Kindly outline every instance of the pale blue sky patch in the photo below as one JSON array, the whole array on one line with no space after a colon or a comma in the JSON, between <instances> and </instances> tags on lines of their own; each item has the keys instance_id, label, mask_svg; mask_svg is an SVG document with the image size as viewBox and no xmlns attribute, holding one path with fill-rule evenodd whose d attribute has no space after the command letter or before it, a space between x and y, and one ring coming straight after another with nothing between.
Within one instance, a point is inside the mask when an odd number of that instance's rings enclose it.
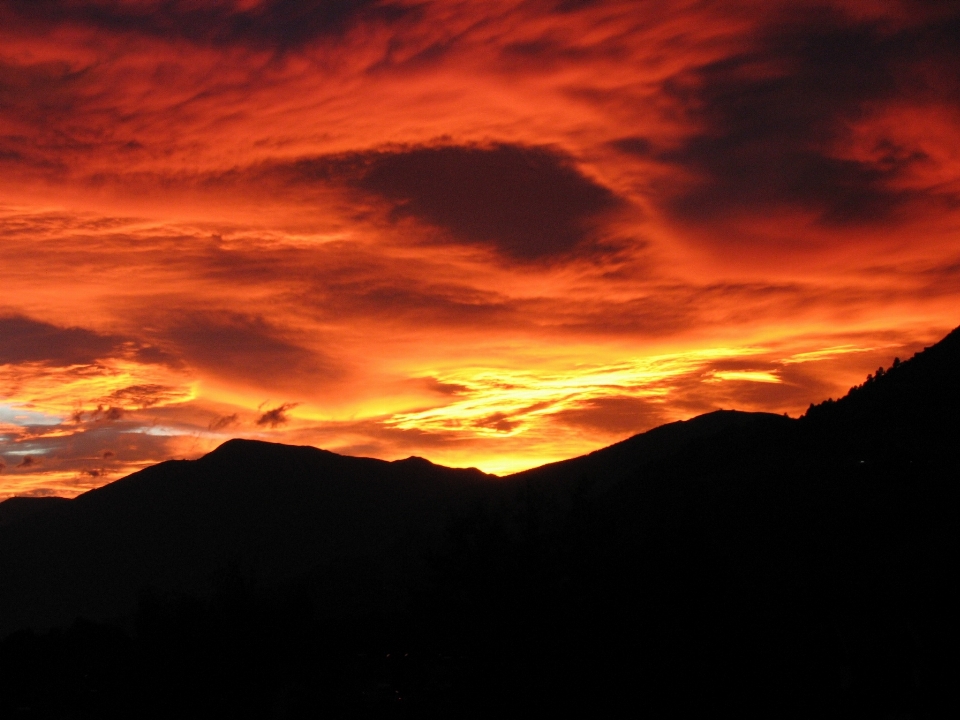
<instances>
[{"instance_id":1,"label":"pale blue sky patch","mask_svg":"<svg viewBox=\"0 0 960 720\"><path fill-rule=\"evenodd\" d=\"M22 427L39 425L44 426L50 426L62 424L64 418L18 407L12 405L0 403L0 423L6 423Z\"/></svg>"},{"instance_id":2,"label":"pale blue sky patch","mask_svg":"<svg viewBox=\"0 0 960 720\"><path fill-rule=\"evenodd\" d=\"M168 437L179 436L186 434L183 430L171 427L163 426L150 426L129 430L125 430L126 433L139 434Z\"/></svg>"}]
</instances>

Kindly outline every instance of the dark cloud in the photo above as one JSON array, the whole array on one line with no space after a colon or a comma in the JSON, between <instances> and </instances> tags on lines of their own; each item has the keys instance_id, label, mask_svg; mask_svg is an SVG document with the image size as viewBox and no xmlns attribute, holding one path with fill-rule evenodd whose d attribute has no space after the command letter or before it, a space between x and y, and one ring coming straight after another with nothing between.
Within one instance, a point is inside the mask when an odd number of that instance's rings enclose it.
<instances>
[{"instance_id":1,"label":"dark cloud","mask_svg":"<svg viewBox=\"0 0 960 720\"><path fill-rule=\"evenodd\" d=\"M384 323L414 321L420 326L437 325L504 327L509 324L524 323L523 303L509 298L467 287L433 286L413 279L383 278L350 283L334 280L318 284L317 309L328 318L349 317L376 318Z\"/></svg>"},{"instance_id":2,"label":"dark cloud","mask_svg":"<svg viewBox=\"0 0 960 720\"><path fill-rule=\"evenodd\" d=\"M639 136L632 136L619 139L611 143L612 146L624 153L642 157L647 157L652 155L654 151L654 146L650 139Z\"/></svg>"},{"instance_id":3,"label":"dark cloud","mask_svg":"<svg viewBox=\"0 0 960 720\"><path fill-rule=\"evenodd\" d=\"M555 5L555 11L562 13L568 13L573 12L598 5L609 0L556 0Z\"/></svg>"},{"instance_id":4,"label":"dark cloud","mask_svg":"<svg viewBox=\"0 0 960 720\"><path fill-rule=\"evenodd\" d=\"M519 421L511 420L507 414L502 412L497 412L473 422L473 427L492 429L498 432L509 432L521 424Z\"/></svg>"},{"instance_id":5,"label":"dark cloud","mask_svg":"<svg viewBox=\"0 0 960 720\"><path fill-rule=\"evenodd\" d=\"M503 144L487 146L458 146L416 147L299 161L289 172L294 180L340 181L390 202L394 218L412 218L444 230L455 241L493 247L506 256L523 261L540 260L567 254L590 239L591 227L601 214L618 206L620 201L614 193L581 173L568 156L550 148Z\"/></svg>"},{"instance_id":6,"label":"dark cloud","mask_svg":"<svg viewBox=\"0 0 960 720\"><path fill-rule=\"evenodd\" d=\"M863 158L844 156L852 126L888 102L960 107L960 11L955 5L924 20L922 11L908 25L897 27L888 22L857 20L830 10L799 9L760 30L749 50L672 77L663 86L664 93L675 100L698 130L678 147L657 150L641 138L625 138L617 144L622 151L658 159L680 167L695 178L693 184L666 190L666 201L672 213L685 220L702 221L785 206L815 212L821 222L833 224L885 219L915 200L938 200L937 191L908 190L900 180L929 159L921 148L903 144L893 137L879 139Z\"/></svg>"},{"instance_id":7,"label":"dark cloud","mask_svg":"<svg viewBox=\"0 0 960 720\"><path fill-rule=\"evenodd\" d=\"M213 248L194 259L194 265L215 281L254 287L264 284L284 285L297 305L310 311L312 318L323 322L374 322L379 326L415 321L417 326L440 325L503 327L510 324L530 323L525 303L502 293L468 284L470 279L450 273L443 257L426 257L415 263L403 258L392 257L378 248L370 249L359 244L331 242L308 248Z\"/></svg>"},{"instance_id":8,"label":"dark cloud","mask_svg":"<svg viewBox=\"0 0 960 720\"><path fill-rule=\"evenodd\" d=\"M300 403L283 403L281 405L266 411L257 419L256 423L258 426L275 428L285 424L289 421L287 414L288 411L296 407Z\"/></svg>"},{"instance_id":9,"label":"dark cloud","mask_svg":"<svg viewBox=\"0 0 960 720\"><path fill-rule=\"evenodd\" d=\"M104 423L116 422L122 419L124 414L122 408L114 406L110 406L98 405L96 409L90 413L90 418L93 422Z\"/></svg>"},{"instance_id":10,"label":"dark cloud","mask_svg":"<svg viewBox=\"0 0 960 720\"><path fill-rule=\"evenodd\" d=\"M142 424L125 420L110 422L95 422L70 427L71 432L45 433L36 437L25 432L15 441L18 452L28 452L24 457L31 459L29 464L17 469L28 471L36 468L42 457L42 469L47 472L76 472L75 480L64 481L61 487L70 486L77 491L102 484L107 477L131 472L139 468L144 461L159 462L172 457L176 448L183 452L182 438L146 432ZM89 467L100 473L97 478L86 472ZM69 428L61 426L61 430Z\"/></svg>"},{"instance_id":11,"label":"dark cloud","mask_svg":"<svg viewBox=\"0 0 960 720\"><path fill-rule=\"evenodd\" d=\"M191 365L213 371L220 375L276 386L295 385L308 376L315 383L322 383L342 378L343 369L321 353L307 349L284 337L284 332L258 316L239 313L210 311L178 314L165 319L169 326L161 332L162 341L166 344L169 354L182 358Z\"/></svg>"},{"instance_id":12,"label":"dark cloud","mask_svg":"<svg viewBox=\"0 0 960 720\"><path fill-rule=\"evenodd\" d=\"M142 344L136 348L133 355L136 361L143 364L161 364L173 367L177 367L180 363L177 359L159 348L148 344Z\"/></svg>"},{"instance_id":13,"label":"dark cloud","mask_svg":"<svg viewBox=\"0 0 960 720\"><path fill-rule=\"evenodd\" d=\"M27 455L23 457L21 461L17 466L18 468L22 468L26 469L34 467L40 464L39 460L38 460L32 456Z\"/></svg>"},{"instance_id":14,"label":"dark cloud","mask_svg":"<svg viewBox=\"0 0 960 720\"><path fill-rule=\"evenodd\" d=\"M663 404L639 398L625 396L623 397L607 397L591 399L581 403L576 407L557 412L552 417L564 424L620 435L628 435L638 433L667 422Z\"/></svg>"},{"instance_id":15,"label":"dark cloud","mask_svg":"<svg viewBox=\"0 0 960 720\"><path fill-rule=\"evenodd\" d=\"M237 425L239 422L239 415L236 413L222 416L216 418L208 425L208 429L212 431L218 431Z\"/></svg>"},{"instance_id":16,"label":"dark cloud","mask_svg":"<svg viewBox=\"0 0 960 720\"><path fill-rule=\"evenodd\" d=\"M547 149L505 145L486 148L458 146L414 149L406 152L380 154L373 157L358 186L394 201L398 215L414 217L448 230L457 238L472 242L492 245L506 255L523 260L535 260L566 253L587 239L590 221L599 214L616 206L617 201L613 193L581 174L566 157Z\"/></svg>"},{"instance_id":17,"label":"dark cloud","mask_svg":"<svg viewBox=\"0 0 960 720\"><path fill-rule=\"evenodd\" d=\"M60 115L72 109L72 97L67 91L75 87L84 75L84 71L75 68L65 61L47 61L31 63L18 63L5 59L0 62L0 98L3 102L4 110L14 116L34 118L42 111Z\"/></svg>"},{"instance_id":18,"label":"dark cloud","mask_svg":"<svg viewBox=\"0 0 960 720\"><path fill-rule=\"evenodd\" d=\"M410 379L408 383L419 386L431 392L446 396L454 396L465 392L468 388L464 385L453 383L446 383L442 382L436 378L428 376L428 377Z\"/></svg>"},{"instance_id":19,"label":"dark cloud","mask_svg":"<svg viewBox=\"0 0 960 720\"><path fill-rule=\"evenodd\" d=\"M17 22L42 30L55 25L72 24L107 32L184 40L194 43L219 47L237 45L260 49L291 50L319 39L341 35L358 22L393 22L418 12L414 9L381 0L263 0L245 9L228 0L209 0L205 3L186 0L148 0L141 2L118 2L111 0L8 0L0 13L0 18L10 23Z\"/></svg>"},{"instance_id":20,"label":"dark cloud","mask_svg":"<svg viewBox=\"0 0 960 720\"><path fill-rule=\"evenodd\" d=\"M500 52L500 60L506 72L528 71L541 72L545 69L595 62L629 62L631 47L629 42L612 41L608 39L604 42L573 46L559 38L546 36L535 40L505 44Z\"/></svg>"},{"instance_id":21,"label":"dark cloud","mask_svg":"<svg viewBox=\"0 0 960 720\"><path fill-rule=\"evenodd\" d=\"M64 151L78 148L90 142L69 120L81 103L81 88L84 72L71 67L68 63L55 61L19 64L0 59L0 116L4 121L4 129L0 137L0 164L19 169L30 168L35 170L63 172L65 166L63 156Z\"/></svg>"},{"instance_id":22,"label":"dark cloud","mask_svg":"<svg viewBox=\"0 0 960 720\"><path fill-rule=\"evenodd\" d=\"M172 400L180 395L175 388L154 384L143 384L130 386L114 391L104 399L114 403L138 409L143 409L151 407L161 402Z\"/></svg>"},{"instance_id":23,"label":"dark cloud","mask_svg":"<svg viewBox=\"0 0 960 720\"><path fill-rule=\"evenodd\" d=\"M122 340L114 336L104 335L78 327L64 328L18 315L0 316L0 364L14 364L26 362L40 362L55 366L89 364L118 352L122 345Z\"/></svg>"},{"instance_id":24,"label":"dark cloud","mask_svg":"<svg viewBox=\"0 0 960 720\"><path fill-rule=\"evenodd\" d=\"M849 313L869 311L874 313L878 307L886 307L903 298L913 297L911 289L902 289L886 286L873 292L854 284L827 285L803 282L775 283L753 283L720 282L704 285L684 284L656 285L645 288L635 297L623 301L601 300L590 303L544 304L537 316L545 318L557 328L570 333L627 334L643 337L670 337L707 325L730 327L751 324L762 318L797 318L842 308Z\"/></svg>"}]
</instances>

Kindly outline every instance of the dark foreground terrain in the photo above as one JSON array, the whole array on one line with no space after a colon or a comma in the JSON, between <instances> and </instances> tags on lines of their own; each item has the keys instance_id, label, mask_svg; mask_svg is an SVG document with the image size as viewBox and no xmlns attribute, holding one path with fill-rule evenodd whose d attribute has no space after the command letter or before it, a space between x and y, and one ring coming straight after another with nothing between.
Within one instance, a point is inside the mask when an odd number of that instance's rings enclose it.
<instances>
[{"instance_id":1,"label":"dark foreground terrain","mask_svg":"<svg viewBox=\"0 0 960 720\"><path fill-rule=\"evenodd\" d=\"M313 449L233 440L200 460L163 463L70 501L15 500L0 504L0 700L0 718L219 717L509 717L556 711L660 717L698 717L728 708L748 717L956 717L960 664L957 659L960 550L960 329L932 347L872 378L839 401L813 406L799 421L773 415L718 412L659 428L593 454L497 480L474 470L446 469L417 458L394 462L344 457Z\"/></svg>"}]
</instances>

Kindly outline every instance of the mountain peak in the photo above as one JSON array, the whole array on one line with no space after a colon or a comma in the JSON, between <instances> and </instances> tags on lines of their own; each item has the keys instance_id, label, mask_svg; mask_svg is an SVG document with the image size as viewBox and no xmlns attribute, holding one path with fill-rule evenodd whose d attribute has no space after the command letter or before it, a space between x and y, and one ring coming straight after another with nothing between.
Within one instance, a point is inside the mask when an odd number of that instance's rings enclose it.
<instances>
[{"instance_id":1,"label":"mountain peak","mask_svg":"<svg viewBox=\"0 0 960 720\"><path fill-rule=\"evenodd\" d=\"M420 466L424 467L429 466L433 466L436 464L429 460L420 456L409 456L407 458L393 461L393 464L400 464L414 466Z\"/></svg>"}]
</instances>

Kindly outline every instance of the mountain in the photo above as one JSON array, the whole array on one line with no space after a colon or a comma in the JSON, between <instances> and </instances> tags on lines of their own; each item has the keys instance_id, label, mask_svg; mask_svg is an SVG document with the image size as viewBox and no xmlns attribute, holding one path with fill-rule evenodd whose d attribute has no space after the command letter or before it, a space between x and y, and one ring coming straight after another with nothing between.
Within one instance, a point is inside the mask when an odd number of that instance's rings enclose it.
<instances>
[{"instance_id":1,"label":"mountain","mask_svg":"<svg viewBox=\"0 0 960 720\"><path fill-rule=\"evenodd\" d=\"M33 514L49 510L68 502L66 498L56 497L12 497L0 503L0 526L8 525Z\"/></svg>"},{"instance_id":2,"label":"mountain","mask_svg":"<svg viewBox=\"0 0 960 720\"><path fill-rule=\"evenodd\" d=\"M138 591L148 587L168 592L203 593L220 573L243 572L272 583L330 565L368 564L372 568L408 568L436 543L448 518L490 493L493 479L480 471L444 468L417 457L394 462L343 456L309 447L293 447L247 440L231 440L197 461L168 461L39 512L30 513L0 529L0 577L7 579L0 588L0 633L28 626L43 628L71 622L77 615L99 620L120 618L135 607ZM15 498L0 505L0 509L23 500Z\"/></svg>"},{"instance_id":3,"label":"mountain","mask_svg":"<svg viewBox=\"0 0 960 720\"><path fill-rule=\"evenodd\" d=\"M591 454L500 479L475 469L449 469L415 457L393 462L343 456L310 447L295 447L250 440L230 440L197 461L167 461L67 501L61 498L13 498L0 504L0 576L7 580L0 588L0 635L24 627L44 628L67 624L79 616L101 621L121 619L134 608L140 591L146 588L175 593L205 593L224 573L242 573L271 584L322 569L360 567L393 583L422 569L424 558L439 550L451 522L478 508L516 504L519 491L536 493L540 509L563 518L578 484L583 477L597 477L610 484L699 440L732 431L781 426L790 421L776 415L719 411L687 421L672 423Z\"/></svg>"},{"instance_id":4,"label":"mountain","mask_svg":"<svg viewBox=\"0 0 960 720\"><path fill-rule=\"evenodd\" d=\"M70 627L56 634L13 633L0 647L0 695L55 716L82 705L129 714L130 702L163 716L190 692L227 703L233 716L404 716L517 714L525 708L617 707L629 701L660 717L732 707L749 716L941 716L954 694L955 607L960 606L957 439L960 435L960 328L911 359L878 372L839 400L813 405L802 418L722 411L661 427L588 455L501 478L438 466L417 457L395 462L345 457L312 448L234 440L199 460L162 463L80 497L24 511L0 511L0 634L22 628ZM75 684L58 696L42 680L53 666ZM96 687L71 669L74 665L100 668Z\"/></svg>"}]
</instances>

